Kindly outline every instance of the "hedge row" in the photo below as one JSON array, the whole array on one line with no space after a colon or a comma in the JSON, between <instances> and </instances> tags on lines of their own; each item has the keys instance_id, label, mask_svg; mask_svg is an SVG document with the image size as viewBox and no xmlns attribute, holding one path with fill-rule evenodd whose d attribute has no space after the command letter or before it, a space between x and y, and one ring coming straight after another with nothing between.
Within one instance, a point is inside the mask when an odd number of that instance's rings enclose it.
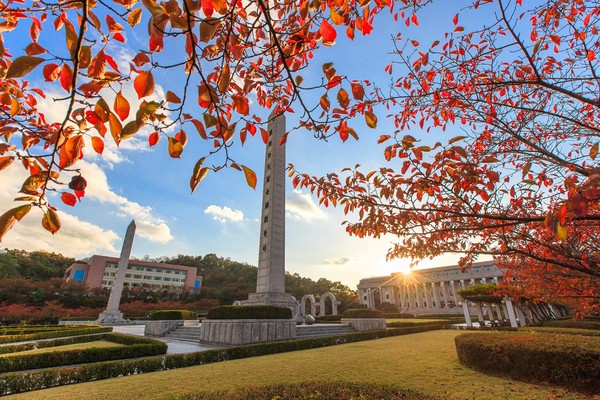
<instances>
[{"instance_id":1,"label":"hedge row","mask_svg":"<svg viewBox=\"0 0 600 400\"><path fill-rule=\"evenodd\" d=\"M229 360L322 347L341 344L441 329L441 325L431 325L418 327L398 328L376 331L363 332L336 336L287 341L264 343L182 354L172 354L164 356L131 360L111 361L82 365L72 368L59 368L29 373L16 373L0 376L0 396L10 394L42 389L69 384L78 383L131 375L193 366Z\"/></svg>"},{"instance_id":2,"label":"hedge row","mask_svg":"<svg viewBox=\"0 0 600 400\"><path fill-rule=\"evenodd\" d=\"M388 322L386 327L393 328L409 327L418 326L436 324L448 324L448 321L444 321L441 320L437 321L398 321Z\"/></svg>"},{"instance_id":3,"label":"hedge row","mask_svg":"<svg viewBox=\"0 0 600 400\"><path fill-rule=\"evenodd\" d=\"M0 354L6 354L37 349L60 346L82 343L99 340L104 335L101 333L99 334L95 334L80 336L75 336L48 340L44 340L37 342L30 342L21 344L0 346Z\"/></svg>"},{"instance_id":4,"label":"hedge row","mask_svg":"<svg viewBox=\"0 0 600 400\"><path fill-rule=\"evenodd\" d=\"M15 335L35 333L42 332L57 331L66 329L68 327L65 325L33 325L31 326L22 326L8 327L0 328L0 336L11 335Z\"/></svg>"},{"instance_id":5,"label":"hedge row","mask_svg":"<svg viewBox=\"0 0 600 400\"><path fill-rule=\"evenodd\" d=\"M366 309L347 309L342 314L342 318L383 318L383 314L380 310Z\"/></svg>"},{"instance_id":6,"label":"hedge row","mask_svg":"<svg viewBox=\"0 0 600 400\"><path fill-rule=\"evenodd\" d=\"M541 327L525 327L520 329L520 331L531 331L543 333L565 334L576 335L589 336L593 336L600 337L600 331L596 330L587 329L565 328Z\"/></svg>"},{"instance_id":7,"label":"hedge row","mask_svg":"<svg viewBox=\"0 0 600 400\"><path fill-rule=\"evenodd\" d=\"M342 317L341 315L325 315L323 316L316 316L315 318L315 322L319 323L320 322L340 322Z\"/></svg>"},{"instance_id":8,"label":"hedge row","mask_svg":"<svg viewBox=\"0 0 600 400\"><path fill-rule=\"evenodd\" d=\"M193 320L197 319L197 313L192 311L186 310L157 310L150 313L149 319L152 320Z\"/></svg>"},{"instance_id":9,"label":"hedge row","mask_svg":"<svg viewBox=\"0 0 600 400\"><path fill-rule=\"evenodd\" d=\"M266 386L247 386L242 389L225 391L205 392L181 397L180 400L219 400L223 399L234 400L292 399L302 400L323 399L347 399L378 400L382 399L393 400L434 400L440 398L422 394L413 390L386 385L342 382L304 382L300 384L289 384Z\"/></svg>"},{"instance_id":10,"label":"hedge row","mask_svg":"<svg viewBox=\"0 0 600 400\"><path fill-rule=\"evenodd\" d=\"M498 332L496 333L464 334L455 337L455 343L459 359L462 364L485 373L495 374L507 376L517 380L547 382L571 389L594 393L600 393L600 338L596 337L575 335L566 335L531 332Z\"/></svg>"},{"instance_id":11,"label":"hedge row","mask_svg":"<svg viewBox=\"0 0 600 400\"><path fill-rule=\"evenodd\" d=\"M563 319L556 319L542 322L540 325L547 327L566 328L585 329L600 330L600 320L596 318L586 317L582 319L575 319L571 318Z\"/></svg>"},{"instance_id":12,"label":"hedge row","mask_svg":"<svg viewBox=\"0 0 600 400\"><path fill-rule=\"evenodd\" d=\"M113 327L103 327L95 325L80 325L75 328L71 327L63 329L16 335L10 335L0 336L0 344L34 340L55 338L69 336L75 336L99 333L112 332Z\"/></svg>"},{"instance_id":13,"label":"hedge row","mask_svg":"<svg viewBox=\"0 0 600 400\"><path fill-rule=\"evenodd\" d=\"M208 313L208 319L215 319L219 320L228 319L292 319L292 313L290 308L267 305L250 305L248 306L222 306L211 309Z\"/></svg>"},{"instance_id":14,"label":"hedge row","mask_svg":"<svg viewBox=\"0 0 600 400\"><path fill-rule=\"evenodd\" d=\"M37 354L27 354L21 355L17 354L0 358L0 373L12 372L25 370L95 362L100 360L105 361L150 356L165 354L167 350L167 345L163 342L157 340L127 335L110 333L99 338L124 345L124 346L105 348L90 348L73 350L49 352Z\"/></svg>"}]
</instances>

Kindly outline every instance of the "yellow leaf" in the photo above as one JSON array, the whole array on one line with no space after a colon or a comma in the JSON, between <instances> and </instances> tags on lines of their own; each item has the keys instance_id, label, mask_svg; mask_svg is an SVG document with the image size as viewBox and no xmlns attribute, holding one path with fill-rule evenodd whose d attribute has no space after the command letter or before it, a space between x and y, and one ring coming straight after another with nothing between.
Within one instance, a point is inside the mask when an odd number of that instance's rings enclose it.
<instances>
[{"instance_id":1,"label":"yellow leaf","mask_svg":"<svg viewBox=\"0 0 600 400\"><path fill-rule=\"evenodd\" d=\"M219 78L218 85L219 91L222 93L226 92L229 86L230 80L230 69L229 64L225 64L225 65L222 69L221 74Z\"/></svg>"},{"instance_id":2,"label":"yellow leaf","mask_svg":"<svg viewBox=\"0 0 600 400\"><path fill-rule=\"evenodd\" d=\"M53 234L57 232L61 228L61 223L57 213L53 210L49 208L42 218L42 226L47 230Z\"/></svg>"},{"instance_id":3,"label":"yellow leaf","mask_svg":"<svg viewBox=\"0 0 600 400\"><path fill-rule=\"evenodd\" d=\"M205 178L209 171L209 168L202 166L205 159L206 158L202 157L197 162L194 168L193 173L190 179L190 184L191 192L193 193L200 182Z\"/></svg>"},{"instance_id":4,"label":"yellow leaf","mask_svg":"<svg viewBox=\"0 0 600 400\"><path fill-rule=\"evenodd\" d=\"M210 42L214 37L220 25L220 20L213 18L207 18L201 22L200 27L200 41L206 43Z\"/></svg>"},{"instance_id":5,"label":"yellow leaf","mask_svg":"<svg viewBox=\"0 0 600 400\"><path fill-rule=\"evenodd\" d=\"M128 17L128 23L133 27L135 27L141 20L142 14L142 10L140 7L139 9L133 10Z\"/></svg>"},{"instance_id":6,"label":"yellow leaf","mask_svg":"<svg viewBox=\"0 0 600 400\"><path fill-rule=\"evenodd\" d=\"M597 142L591 147L590 152L590 157L593 161L595 159L598 153L599 147L599 142Z\"/></svg>"},{"instance_id":7,"label":"yellow leaf","mask_svg":"<svg viewBox=\"0 0 600 400\"><path fill-rule=\"evenodd\" d=\"M557 237L562 240L567 240L568 238L568 232L567 228L561 225L559 221L557 224Z\"/></svg>"},{"instance_id":8,"label":"yellow leaf","mask_svg":"<svg viewBox=\"0 0 600 400\"><path fill-rule=\"evenodd\" d=\"M21 78L27 75L41 63L45 59L38 57L22 56L15 59L11 64L8 69L6 73L6 78Z\"/></svg>"},{"instance_id":9,"label":"yellow leaf","mask_svg":"<svg viewBox=\"0 0 600 400\"><path fill-rule=\"evenodd\" d=\"M365 111L364 116L365 114L365 121L368 127L372 128L372 129L376 128L377 124L377 118L375 114L369 111Z\"/></svg>"},{"instance_id":10,"label":"yellow leaf","mask_svg":"<svg viewBox=\"0 0 600 400\"><path fill-rule=\"evenodd\" d=\"M248 185L254 189L256 189L257 179L257 177L253 170L243 165L242 164L242 168Z\"/></svg>"},{"instance_id":11,"label":"yellow leaf","mask_svg":"<svg viewBox=\"0 0 600 400\"><path fill-rule=\"evenodd\" d=\"M168 150L170 157L175 158L180 158L181 155L183 151L183 145L176 139L172 137L168 137Z\"/></svg>"}]
</instances>

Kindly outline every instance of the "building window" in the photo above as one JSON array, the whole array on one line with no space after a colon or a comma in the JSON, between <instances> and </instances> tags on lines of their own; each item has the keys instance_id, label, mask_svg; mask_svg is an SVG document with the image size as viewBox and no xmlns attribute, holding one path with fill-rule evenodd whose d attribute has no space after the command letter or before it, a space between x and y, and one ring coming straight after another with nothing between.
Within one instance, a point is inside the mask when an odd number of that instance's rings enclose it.
<instances>
[{"instance_id":1,"label":"building window","mask_svg":"<svg viewBox=\"0 0 600 400\"><path fill-rule=\"evenodd\" d=\"M269 202L265 202L265 208L266 210L269 206Z\"/></svg>"},{"instance_id":2,"label":"building window","mask_svg":"<svg viewBox=\"0 0 600 400\"><path fill-rule=\"evenodd\" d=\"M267 250L267 246L265 244L262 248L262 251L266 251Z\"/></svg>"},{"instance_id":3,"label":"building window","mask_svg":"<svg viewBox=\"0 0 600 400\"><path fill-rule=\"evenodd\" d=\"M126 277L127 278L131 278L132 276L132 274L126 274L125 278Z\"/></svg>"},{"instance_id":4,"label":"building window","mask_svg":"<svg viewBox=\"0 0 600 400\"><path fill-rule=\"evenodd\" d=\"M265 222L263 223L267 223L268 221L268 216L265 216L263 221Z\"/></svg>"},{"instance_id":5,"label":"building window","mask_svg":"<svg viewBox=\"0 0 600 400\"><path fill-rule=\"evenodd\" d=\"M267 230L264 230L263 232L263 236L266 237L267 237L267 232L268 234Z\"/></svg>"},{"instance_id":6,"label":"building window","mask_svg":"<svg viewBox=\"0 0 600 400\"><path fill-rule=\"evenodd\" d=\"M267 176L266 178L266 182L270 182L270 176Z\"/></svg>"},{"instance_id":7,"label":"building window","mask_svg":"<svg viewBox=\"0 0 600 400\"><path fill-rule=\"evenodd\" d=\"M267 158L271 158L271 153L269 153L271 152L267 153Z\"/></svg>"},{"instance_id":8,"label":"building window","mask_svg":"<svg viewBox=\"0 0 600 400\"><path fill-rule=\"evenodd\" d=\"M270 170L271 169L271 165L269 164L267 164L267 170Z\"/></svg>"}]
</instances>

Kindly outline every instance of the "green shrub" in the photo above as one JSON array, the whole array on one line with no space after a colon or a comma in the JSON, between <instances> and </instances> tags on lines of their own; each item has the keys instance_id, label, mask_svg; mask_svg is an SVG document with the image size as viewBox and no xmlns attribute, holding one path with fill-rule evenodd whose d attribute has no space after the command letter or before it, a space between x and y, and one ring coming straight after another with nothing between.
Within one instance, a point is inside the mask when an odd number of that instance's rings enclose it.
<instances>
[{"instance_id":1,"label":"green shrub","mask_svg":"<svg viewBox=\"0 0 600 400\"><path fill-rule=\"evenodd\" d=\"M68 328L72 328L72 326L64 325L26 325L24 326L15 326L0 328L0 336L13 335L28 334L42 332L59 331L64 330Z\"/></svg>"},{"instance_id":2,"label":"green shrub","mask_svg":"<svg viewBox=\"0 0 600 400\"><path fill-rule=\"evenodd\" d=\"M157 310L151 312L149 316L149 320L193 320L197 319L197 313L192 311L184 310Z\"/></svg>"},{"instance_id":3,"label":"green shrub","mask_svg":"<svg viewBox=\"0 0 600 400\"><path fill-rule=\"evenodd\" d=\"M596 337L566 334L557 334L533 332L497 332L495 333L463 334L456 337L455 342L459 359L462 364L485 373L508 376L517 380L547 382L571 389L600 394L600 338Z\"/></svg>"},{"instance_id":4,"label":"green shrub","mask_svg":"<svg viewBox=\"0 0 600 400\"><path fill-rule=\"evenodd\" d=\"M31 369L53 367L66 365L87 363L99 361L141 357L165 354L167 350L167 345L163 342L157 340L121 334L106 334L95 339L103 339L125 345L124 346L105 348L92 348L21 355L17 354L0 358L0 373L20 371Z\"/></svg>"},{"instance_id":5,"label":"green shrub","mask_svg":"<svg viewBox=\"0 0 600 400\"><path fill-rule=\"evenodd\" d=\"M42 389L69 384L94 381L122 376L166 370L263 355L323 347L327 346L408 334L440 329L441 325L423 326L391 329L375 331L362 332L336 336L264 343L182 354L173 354L157 357L148 357L141 359L110 361L86 364L68 368L56 368L28 373L13 373L0 376L0 396L10 394Z\"/></svg>"},{"instance_id":6,"label":"green shrub","mask_svg":"<svg viewBox=\"0 0 600 400\"><path fill-rule=\"evenodd\" d=\"M96 325L79 325L75 326L68 326L68 328L36 332L37 333L30 333L0 336L0 344L34 340L74 336L86 335L96 333L112 332L113 327L103 327Z\"/></svg>"},{"instance_id":7,"label":"green shrub","mask_svg":"<svg viewBox=\"0 0 600 400\"><path fill-rule=\"evenodd\" d=\"M320 323L326 322L324 323L331 322L340 322L342 317L342 316L338 314L339 315L329 315L319 316L315 317L315 322Z\"/></svg>"},{"instance_id":8,"label":"green shrub","mask_svg":"<svg viewBox=\"0 0 600 400\"><path fill-rule=\"evenodd\" d=\"M540 327L530 326L532 327L525 327L518 330L523 331L531 331L543 333L566 334L576 335L591 336L596 336L600 337L600 331L596 330L587 329L567 328Z\"/></svg>"},{"instance_id":9,"label":"green shrub","mask_svg":"<svg viewBox=\"0 0 600 400\"><path fill-rule=\"evenodd\" d=\"M584 317L586 318L580 319L567 318L565 319L556 319L547 321L543 321L540 325L546 327L566 328L585 329L600 330L600 320L596 318Z\"/></svg>"},{"instance_id":10,"label":"green shrub","mask_svg":"<svg viewBox=\"0 0 600 400\"><path fill-rule=\"evenodd\" d=\"M183 396L179 400L219 400L223 399L234 400L292 399L302 400L317 399L350 399L373 400L387 399L392 400L433 400L438 399L415 391L403 388L385 385L369 384L361 384L345 382L305 382L298 384L288 384L268 386L252 386L237 390L210 392L205 392L194 395Z\"/></svg>"},{"instance_id":11,"label":"green shrub","mask_svg":"<svg viewBox=\"0 0 600 400\"><path fill-rule=\"evenodd\" d=\"M364 309L348 309L343 312L342 317L345 318L383 318L383 314L380 310Z\"/></svg>"},{"instance_id":12,"label":"green shrub","mask_svg":"<svg viewBox=\"0 0 600 400\"><path fill-rule=\"evenodd\" d=\"M267 305L249 305L247 306L222 306L211 309L208 313L208 319L215 319L219 320L226 319L292 319L292 313L290 308Z\"/></svg>"},{"instance_id":13,"label":"green shrub","mask_svg":"<svg viewBox=\"0 0 600 400\"><path fill-rule=\"evenodd\" d=\"M29 350L45 348L68 345L89 342L99 340L104 334L89 334L91 335L75 336L48 340L44 340L37 342L32 342L20 344L0 346L0 354L4 354L15 353Z\"/></svg>"},{"instance_id":14,"label":"green shrub","mask_svg":"<svg viewBox=\"0 0 600 400\"><path fill-rule=\"evenodd\" d=\"M395 312L397 313L385 313L383 314L384 318L415 318L415 315L411 313L399 313Z\"/></svg>"}]
</instances>

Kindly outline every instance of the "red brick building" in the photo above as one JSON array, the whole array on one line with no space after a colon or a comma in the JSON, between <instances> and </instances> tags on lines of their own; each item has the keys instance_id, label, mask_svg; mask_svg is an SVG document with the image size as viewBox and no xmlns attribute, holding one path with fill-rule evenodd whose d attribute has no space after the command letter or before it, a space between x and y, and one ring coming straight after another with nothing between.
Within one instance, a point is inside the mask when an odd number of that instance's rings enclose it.
<instances>
[{"instance_id":1,"label":"red brick building","mask_svg":"<svg viewBox=\"0 0 600 400\"><path fill-rule=\"evenodd\" d=\"M197 276L197 268L184 266L135 260L130 259L125 279L125 286L152 286L158 288L179 288L200 290L202 283L202 276ZM68 268L65 273L65 281L70 282L79 282L90 288L104 287L108 288L112 286L116 274L119 258L98 255L94 255L85 263L75 263Z\"/></svg>"}]
</instances>

